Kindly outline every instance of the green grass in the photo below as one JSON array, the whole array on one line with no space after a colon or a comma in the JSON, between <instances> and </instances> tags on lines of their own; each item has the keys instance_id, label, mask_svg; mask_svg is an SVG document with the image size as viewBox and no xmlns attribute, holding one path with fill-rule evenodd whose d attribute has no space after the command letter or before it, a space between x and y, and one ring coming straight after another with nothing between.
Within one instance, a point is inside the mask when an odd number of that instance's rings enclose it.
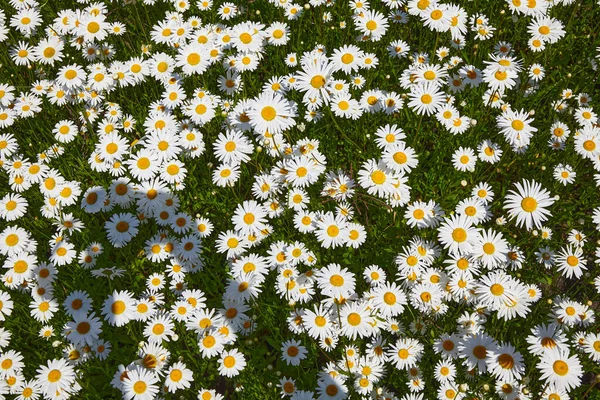
<instances>
[{"instance_id":1,"label":"green grass","mask_svg":"<svg viewBox=\"0 0 600 400\"><path fill-rule=\"evenodd\" d=\"M406 143L418 153L419 164L410 175L411 200L436 200L448 214L480 182L488 182L495 190L494 218L503 213L501 200L517 180L534 179L560 198L552 208L553 215L546 225L555 233L550 243L510 223L502 226L490 225L526 254L526 267L518 273L522 282L539 284L544 296L532 309L531 317L504 322L491 316L486 324L487 332L499 341L509 341L524 354L532 394L543 388L534 358L527 353L525 339L534 325L545 322L552 307L545 301L562 294L581 302L592 301L597 312L599 296L591 283L598 273L597 265L588 261L589 275L577 282L563 279L557 271L544 269L534 262L534 252L545 244L557 249L565 243L569 229L579 229L589 236L585 254L592 255L598 235L590 214L600 203L591 164L575 153L570 138L565 152L554 152L547 145L550 126L557 116L550 106L564 88L591 94L595 103L600 96L597 84L599 76L588 61L600 44L600 6L589 0L554 8L550 14L565 23L566 37L539 54L527 51L527 17L513 22L504 2L474 0L460 4L470 13L477 11L487 15L497 30L492 40L480 42L470 40L462 51L451 53L480 68L499 40L509 41L526 66L540 62L547 71L538 91L525 98L521 89L510 92L506 99L515 109L533 110L537 132L526 154L516 155L497 131L494 118L499 112L481 106L484 85L455 95L461 114L477 119L477 125L458 137L450 134L433 118L419 117L406 106L395 115L366 114L358 121L338 119L326 108L319 124L306 123L306 131L293 128L285 134L290 143L306 137L320 140L320 151L327 156L327 169L351 171L355 178L364 160L381 157L373 139L376 127L395 123L406 131ZM200 359L195 336L177 323L178 342L166 344L174 361L180 356L194 372L194 382L183 398L192 398L199 388L215 388L228 399L279 399L277 384L281 377L292 377L300 389L314 390L317 374L330 359L341 360L343 346L352 342L342 337L336 351L325 354L307 334L294 335L286 328L286 318L293 309L275 291L275 277L272 273L263 284L261 296L253 303L249 313L258 328L247 337L240 337L234 346L245 354L249 366L236 379L219 378L216 359ZM207 306L220 309L226 281L227 264L224 255L216 252L214 242L219 232L233 228L230 221L237 204L249 199L254 176L275 164L265 153L253 153L251 162L243 165L240 181L232 188L219 188L211 182L212 165L219 164L211 149L225 118L218 116L201 128L208 150L199 158L185 161L188 172L185 191L179 193L182 212L208 217L215 225L215 233L203 243L204 271L186 277L188 288L199 288L207 294ZM322 249L314 236L299 234L293 227L291 210L272 222L275 233L254 251L263 255L274 240L301 241L318 256L317 267L336 262L356 274L358 294L368 289L361 277L365 266L378 263L394 279L396 254L415 234L431 241L438 237L435 229L418 230L407 227L401 207L389 211L363 190L351 202L356 211L355 219L367 227L368 239L360 249ZM60 303L73 290L86 290L92 298L97 311L113 289L142 293L146 277L165 268L139 254L144 242L158 230L154 223L145 224L134 241L118 251L110 250L103 227L112 214L88 215L75 206L67 210L86 223L86 230L70 239L78 251L94 240L105 244L106 249L97 266L125 268L125 276L119 280L94 279L77 265L61 266L55 285L55 297ZM267 78L292 72L284 64L286 53L310 51L318 42L329 51L354 41L356 34L346 2L340 0L332 7L310 8L299 20L289 22L292 40L284 47L268 47L257 71L243 73L244 88L233 100L257 96ZM385 46L394 38L408 41L412 50L428 53L433 61L436 48L448 44L449 34L434 34L413 17L408 25L392 24L382 42L358 44L364 50L378 54L380 65L375 69L361 72L366 81L365 89L376 88L403 93L397 81L410 60L388 58ZM120 398L120 393L109 385L118 364L126 364L137 358L137 343L143 340L143 323L133 322L120 329L103 324L102 337L112 343L112 352L105 363L93 359L80 366L81 399ZM21 350L25 357L25 376L30 378L45 360L62 357L62 350L38 338L39 324L29 317L29 294L9 291L15 303L13 314L3 325L13 333L10 348ZM109 7L109 21L122 21L129 31L121 37L109 37L119 61L140 55L141 46L150 43L149 31L171 6L124 5L120 2ZM51 132L56 121L76 118L84 109L80 104L59 108L45 100L40 117L19 120L5 132L14 132L24 156L31 158L56 143ZM97 140L93 133L65 146L65 154L51 164L67 179L81 181L83 190L94 185L110 185L111 176L90 171L86 161ZM136 132L124 135L131 141L141 138L148 104L160 98L160 85L150 78L143 85L115 90L106 97L139 121ZM462 146L475 148L484 138L499 143L505 155L496 165L479 162L474 173L458 173L451 165L452 152ZM53 225L38 213L44 198L35 187L26 192L30 213L17 222L39 242L37 257L45 261ZM9 83L25 93L39 76L31 69L16 66L8 57L8 46L0 47L0 83ZM452 305L447 315L436 322L425 316L426 334L414 336L428 347L441 333L454 331L456 318L472 307ZM285 20L283 12L262 0L238 3L247 9L232 22ZM287 366L280 358L281 342L298 337L310 352L299 368ZM217 65L204 74L184 80L188 95L198 86L218 94L217 79L225 70ZM573 398L600 398L599 391L590 387L589 374L600 374L600 367L585 356L580 356L588 381L572 393ZM429 347L420 363L426 383L425 398L435 398L436 387L432 370L438 358ZM382 384L400 394L406 392L406 373L390 366ZM577 172L576 183L565 187L554 180L552 170L559 163L571 164ZM78 8L76 1L47 1L40 8L45 21L51 21L60 9ZM309 189L311 210L335 210L335 203L319 198L320 182ZM216 9L203 13L193 7L185 15L199 15L205 23L218 23ZM69 318L60 310L51 322L58 334ZM476 377L470 387L493 386L493 379L488 375ZM67 61L84 65L81 55L69 49ZM9 192L7 175L0 175L1 196ZM10 16L14 11L6 0L0 0L0 7ZM12 30L6 43L10 45L23 38ZM334 15L331 24L321 23L324 10ZM566 113L558 117L573 128L575 120ZM414 316L410 311L400 318L407 328ZM58 66L42 68L49 78L56 75ZM294 91L288 97L301 104L302 94ZM168 51L167 47L153 46L152 51ZM165 290L167 303L176 297ZM465 382L461 368L456 382ZM356 99L363 90L351 90ZM1 221L0 230L11 224ZM433 266L442 268L441 259ZM347 28L338 28L343 20Z\"/></svg>"}]
</instances>

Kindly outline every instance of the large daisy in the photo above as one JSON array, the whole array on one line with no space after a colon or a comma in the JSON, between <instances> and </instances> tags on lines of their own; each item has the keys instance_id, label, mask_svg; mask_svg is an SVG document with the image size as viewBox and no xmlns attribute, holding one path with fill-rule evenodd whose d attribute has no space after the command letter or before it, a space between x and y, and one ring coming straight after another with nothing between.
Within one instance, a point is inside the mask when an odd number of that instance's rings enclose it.
<instances>
[{"instance_id":1,"label":"large daisy","mask_svg":"<svg viewBox=\"0 0 600 400\"><path fill-rule=\"evenodd\" d=\"M558 389L564 389L568 391L581 385L581 378L583 373L581 364L577 355L570 356L568 350L562 350L552 349L543 354L537 366L542 375L542 379L551 385Z\"/></svg>"},{"instance_id":2,"label":"large daisy","mask_svg":"<svg viewBox=\"0 0 600 400\"><path fill-rule=\"evenodd\" d=\"M553 204L555 200L550 197L550 193L541 186L538 182L532 180L530 181L525 180L515 184L517 191L510 190L505 199L504 209L507 210L511 218L517 218L517 226L521 227L525 226L527 230L531 230L533 226L539 229L552 213L546 209Z\"/></svg>"},{"instance_id":3,"label":"large daisy","mask_svg":"<svg viewBox=\"0 0 600 400\"><path fill-rule=\"evenodd\" d=\"M297 114L295 110L295 103L287 100L277 93L270 91L265 91L258 96L255 100L251 101L250 108L246 113L250 119L250 123L257 132L261 134L267 132L274 134L280 133L295 125L295 118Z\"/></svg>"}]
</instances>

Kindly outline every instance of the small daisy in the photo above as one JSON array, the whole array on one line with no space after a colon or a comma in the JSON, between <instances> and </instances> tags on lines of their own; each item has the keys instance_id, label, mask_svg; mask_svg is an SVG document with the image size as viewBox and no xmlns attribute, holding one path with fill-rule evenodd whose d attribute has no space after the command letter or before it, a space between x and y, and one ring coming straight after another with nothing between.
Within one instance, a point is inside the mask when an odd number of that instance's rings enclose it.
<instances>
[{"instance_id":1,"label":"small daisy","mask_svg":"<svg viewBox=\"0 0 600 400\"><path fill-rule=\"evenodd\" d=\"M300 365L301 360L306 359L307 349L301 345L299 341L295 340L289 340L282 343L282 349L281 347L282 355L281 359L289 365L296 366Z\"/></svg>"},{"instance_id":2,"label":"small daisy","mask_svg":"<svg viewBox=\"0 0 600 400\"><path fill-rule=\"evenodd\" d=\"M246 365L246 361L244 356L237 349L233 349L228 351L224 351L221 355L219 359L219 365L218 369L220 374L227 377L231 377L239 375L240 371L244 369Z\"/></svg>"},{"instance_id":3,"label":"small daisy","mask_svg":"<svg viewBox=\"0 0 600 400\"><path fill-rule=\"evenodd\" d=\"M554 175L553 173L554 178L565 186L571 184L575 181L576 173L573 168L573 167L567 164L558 164L554 169Z\"/></svg>"}]
</instances>

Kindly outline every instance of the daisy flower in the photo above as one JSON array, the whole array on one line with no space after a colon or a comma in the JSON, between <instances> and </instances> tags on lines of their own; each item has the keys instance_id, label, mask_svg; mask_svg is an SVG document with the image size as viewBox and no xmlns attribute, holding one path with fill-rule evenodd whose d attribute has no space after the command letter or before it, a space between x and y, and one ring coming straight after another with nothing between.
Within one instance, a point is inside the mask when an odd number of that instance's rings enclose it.
<instances>
[{"instance_id":1,"label":"daisy flower","mask_svg":"<svg viewBox=\"0 0 600 400\"><path fill-rule=\"evenodd\" d=\"M13 221L22 217L27 211L28 203L26 199L20 195L15 193L9 193L0 200L0 218L1 218L7 221Z\"/></svg>"},{"instance_id":2,"label":"daisy flower","mask_svg":"<svg viewBox=\"0 0 600 400\"><path fill-rule=\"evenodd\" d=\"M593 125L597 123L598 119L596 114L591 107L579 107L575 113L575 119L580 125L587 126Z\"/></svg>"},{"instance_id":3,"label":"daisy flower","mask_svg":"<svg viewBox=\"0 0 600 400\"><path fill-rule=\"evenodd\" d=\"M107 236L113 246L119 248L124 246L136 236L138 231L139 221L134 215L127 213L120 213L111 215L110 220L105 223L105 228L107 232Z\"/></svg>"},{"instance_id":4,"label":"daisy flower","mask_svg":"<svg viewBox=\"0 0 600 400\"><path fill-rule=\"evenodd\" d=\"M100 157L102 159L106 162L111 162L116 160L120 160L126 152L128 148L128 144L125 138L124 138L116 132L112 132L108 134L103 136L102 136L100 140L96 145L96 150Z\"/></svg>"},{"instance_id":5,"label":"daisy flower","mask_svg":"<svg viewBox=\"0 0 600 400\"><path fill-rule=\"evenodd\" d=\"M17 352L13 350L10 350L0 355L0 376L4 379L6 379L17 374L23 369L24 365L22 361L23 357L20 352Z\"/></svg>"},{"instance_id":6,"label":"daisy flower","mask_svg":"<svg viewBox=\"0 0 600 400\"><path fill-rule=\"evenodd\" d=\"M249 244L242 236L232 231L228 231L220 233L216 243L218 252L227 252L227 258L232 258L236 256L240 255L245 252Z\"/></svg>"},{"instance_id":7,"label":"daisy flower","mask_svg":"<svg viewBox=\"0 0 600 400\"><path fill-rule=\"evenodd\" d=\"M280 133L289 129L296 124L294 119L297 115L295 109L295 104L287 100L277 93L270 91L266 91L261 93L258 97L250 102L247 114L250 119L250 123L257 132L261 134L267 132L274 134Z\"/></svg>"},{"instance_id":8,"label":"daisy flower","mask_svg":"<svg viewBox=\"0 0 600 400\"><path fill-rule=\"evenodd\" d=\"M356 46L352 45L345 45L341 47L336 49L335 49L331 57L330 56L331 61L334 65L334 71L338 71L340 70L347 74L349 74L358 71L359 67L360 67L359 62L361 58L364 54L362 50Z\"/></svg>"},{"instance_id":9,"label":"daisy flower","mask_svg":"<svg viewBox=\"0 0 600 400\"><path fill-rule=\"evenodd\" d=\"M570 356L569 351L553 349L542 355L540 360L537 365L537 369L541 372L541 378L549 384L560 390L562 389L569 391L577 387L581 384L581 379L583 372L579 359L576 355Z\"/></svg>"},{"instance_id":10,"label":"daisy flower","mask_svg":"<svg viewBox=\"0 0 600 400\"><path fill-rule=\"evenodd\" d=\"M585 126L581 131L579 135L575 136L575 151L583 157L590 159L596 159L600 154L600 128L595 127Z\"/></svg>"},{"instance_id":11,"label":"daisy flower","mask_svg":"<svg viewBox=\"0 0 600 400\"><path fill-rule=\"evenodd\" d=\"M300 341L294 340L283 341L281 349L282 354L281 359L286 362L287 365L298 366L302 360L306 358L307 350L304 346L302 346Z\"/></svg>"},{"instance_id":12,"label":"daisy flower","mask_svg":"<svg viewBox=\"0 0 600 400\"><path fill-rule=\"evenodd\" d=\"M162 343L162 341L170 341L174 333L174 324L170 317L163 313L159 313L152 316L147 323L144 329L143 333L150 343L151 342Z\"/></svg>"},{"instance_id":13,"label":"daisy flower","mask_svg":"<svg viewBox=\"0 0 600 400\"><path fill-rule=\"evenodd\" d=\"M442 334L439 338L435 340L434 345L434 351L439 354L445 359L455 359L458 355L458 338L456 335Z\"/></svg>"},{"instance_id":14,"label":"daisy flower","mask_svg":"<svg viewBox=\"0 0 600 400\"><path fill-rule=\"evenodd\" d=\"M330 264L325 267L323 267L315 271L315 277L317 282L317 286L321 289L323 295L328 296L333 298L348 297L354 292L355 286L355 276L345 268L342 269L339 264Z\"/></svg>"},{"instance_id":15,"label":"daisy flower","mask_svg":"<svg viewBox=\"0 0 600 400\"><path fill-rule=\"evenodd\" d=\"M231 32L231 38L232 36L231 44L240 52L260 52L262 49L263 41L265 34L263 30L265 26L261 24L245 22L236 25Z\"/></svg>"},{"instance_id":16,"label":"daisy flower","mask_svg":"<svg viewBox=\"0 0 600 400\"><path fill-rule=\"evenodd\" d=\"M529 345L528 350L533 354L539 356L555 349L568 351L568 340L561 327L555 324L540 324L531 329L531 335L527 336L527 342Z\"/></svg>"},{"instance_id":17,"label":"daisy flower","mask_svg":"<svg viewBox=\"0 0 600 400\"><path fill-rule=\"evenodd\" d=\"M459 353L460 357L465 359L464 362L465 366L470 369L478 368L481 373L487 373L487 365L486 360L488 356L497 346L494 339L484 333L476 333L478 334L466 336L459 343Z\"/></svg>"},{"instance_id":18,"label":"daisy flower","mask_svg":"<svg viewBox=\"0 0 600 400\"><path fill-rule=\"evenodd\" d=\"M508 244L501 234L490 229L486 231L483 229L480 233L480 238L474 246L473 255L475 257L483 264L483 266L491 270L501 265L506 262L508 251Z\"/></svg>"},{"instance_id":19,"label":"daisy flower","mask_svg":"<svg viewBox=\"0 0 600 400\"><path fill-rule=\"evenodd\" d=\"M323 374L317 381L317 385L316 392L320 399L335 400L342 400L347 398L348 390L346 386L342 377L335 374ZM312 398L312 392L311 395Z\"/></svg>"},{"instance_id":20,"label":"daisy flower","mask_svg":"<svg viewBox=\"0 0 600 400\"><path fill-rule=\"evenodd\" d=\"M316 226L315 233L318 240L324 248L334 248L344 244L345 239L348 234L347 229L347 223L342 216L336 216L334 217L332 213L327 213L323 218L323 219L316 222Z\"/></svg>"},{"instance_id":21,"label":"daisy flower","mask_svg":"<svg viewBox=\"0 0 600 400\"><path fill-rule=\"evenodd\" d=\"M331 108L335 116L345 118L358 119L362 112L357 101L351 98L350 93L342 93L335 95L331 100Z\"/></svg>"},{"instance_id":22,"label":"daisy flower","mask_svg":"<svg viewBox=\"0 0 600 400\"><path fill-rule=\"evenodd\" d=\"M533 120L527 112L523 110L519 111L514 111L508 108L503 114L497 117L497 124L501 132L505 137L508 143L512 145L524 146L528 145L534 133L537 132L537 128L530 125Z\"/></svg>"},{"instance_id":23,"label":"daisy flower","mask_svg":"<svg viewBox=\"0 0 600 400\"><path fill-rule=\"evenodd\" d=\"M388 167L397 172L401 172L408 173L418 165L418 160L417 155L413 148L409 147L403 142L395 142L384 149L382 156L382 160L386 163Z\"/></svg>"},{"instance_id":24,"label":"daisy flower","mask_svg":"<svg viewBox=\"0 0 600 400\"><path fill-rule=\"evenodd\" d=\"M515 283L511 277L502 271L496 271L480 278L478 285L475 291L475 293L482 304L493 309L498 309L501 305L512 301L516 298Z\"/></svg>"},{"instance_id":25,"label":"daisy flower","mask_svg":"<svg viewBox=\"0 0 600 400\"><path fill-rule=\"evenodd\" d=\"M77 22L79 23L76 27L75 31L78 36L82 36L86 42L90 42L96 40L100 42L105 39L108 35L108 25L105 21L106 18L104 14L99 13L97 14L91 14L86 16Z\"/></svg>"},{"instance_id":26,"label":"daisy flower","mask_svg":"<svg viewBox=\"0 0 600 400\"><path fill-rule=\"evenodd\" d=\"M305 187L313 183L318 179L320 172L315 159L302 155L299 157L295 157L290 159L286 162L284 170L287 172L285 175L286 180L291 183L295 187Z\"/></svg>"},{"instance_id":27,"label":"daisy flower","mask_svg":"<svg viewBox=\"0 0 600 400\"><path fill-rule=\"evenodd\" d=\"M309 336L315 339L323 339L330 335L335 327L334 328L332 318L327 310L322 305L316 306L315 304L314 310L306 309L302 318L303 324Z\"/></svg>"},{"instance_id":28,"label":"daisy flower","mask_svg":"<svg viewBox=\"0 0 600 400\"><path fill-rule=\"evenodd\" d=\"M387 124L384 126L379 127L375 133L376 137L375 142L382 150L393 144L402 143L406 136L403 130L396 125L391 125Z\"/></svg>"},{"instance_id":29,"label":"daisy flower","mask_svg":"<svg viewBox=\"0 0 600 400\"><path fill-rule=\"evenodd\" d=\"M274 22L265 30L265 34L268 40L269 44L276 46L281 46L286 44L289 40L290 30L287 24L279 22Z\"/></svg>"},{"instance_id":30,"label":"daisy flower","mask_svg":"<svg viewBox=\"0 0 600 400\"><path fill-rule=\"evenodd\" d=\"M446 218L438 230L438 238L444 247L449 249L451 254L469 254L473 251L473 247L480 239L479 229L474 227L472 222L466 215L455 215L451 217Z\"/></svg>"},{"instance_id":31,"label":"daisy flower","mask_svg":"<svg viewBox=\"0 0 600 400\"><path fill-rule=\"evenodd\" d=\"M244 356L237 349L233 349L228 351L224 351L221 355L218 362L219 364L218 370L220 375L225 376L231 378L231 377L239 375L240 371L244 369L246 365L246 361Z\"/></svg>"},{"instance_id":32,"label":"daisy flower","mask_svg":"<svg viewBox=\"0 0 600 400\"><path fill-rule=\"evenodd\" d=\"M522 182L515 184L517 190L510 190L505 198L505 202L504 209L507 210L511 218L517 218L517 226L521 227L525 226L528 231L535 227L539 229L551 214L547 209L555 202L554 198L551 198L549 192L543 188L538 182L534 181L523 180Z\"/></svg>"},{"instance_id":33,"label":"daisy flower","mask_svg":"<svg viewBox=\"0 0 600 400\"><path fill-rule=\"evenodd\" d=\"M558 271L567 278L572 278L573 276L577 279L579 279L587 269L586 265L587 263L586 259L583 255L583 251L581 247L577 246L567 245L566 247L562 248L556 257L555 261Z\"/></svg>"},{"instance_id":34,"label":"daisy flower","mask_svg":"<svg viewBox=\"0 0 600 400\"><path fill-rule=\"evenodd\" d=\"M19 254L25 251L33 251L32 245L36 243L31 241L30 234L22 228L15 226L7 226L0 234L0 254L7 256L11 256Z\"/></svg>"},{"instance_id":35,"label":"daisy flower","mask_svg":"<svg viewBox=\"0 0 600 400\"><path fill-rule=\"evenodd\" d=\"M176 57L176 66L182 67L182 72L186 75L201 74L205 72L209 65L209 59L210 57L208 51L205 46L191 42L193 43L181 47L179 53Z\"/></svg>"},{"instance_id":36,"label":"daisy flower","mask_svg":"<svg viewBox=\"0 0 600 400\"><path fill-rule=\"evenodd\" d=\"M18 45L11 48L9 52L12 60L16 65L21 66L30 66L30 65L34 58L33 50L27 43L19 41Z\"/></svg>"},{"instance_id":37,"label":"daisy flower","mask_svg":"<svg viewBox=\"0 0 600 400\"><path fill-rule=\"evenodd\" d=\"M128 370L125 376L122 380L122 385L121 389L123 393L124 398L128 400L151 400L159 393L159 379L157 375L151 371L141 367L135 367L129 370Z\"/></svg>"},{"instance_id":38,"label":"daisy flower","mask_svg":"<svg viewBox=\"0 0 600 400\"><path fill-rule=\"evenodd\" d=\"M55 359L47 361L47 364L37 369L37 379L40 383L41 389L47 397L52 397L58 392L70 393L76 380L75 371L73 366L63 359Z\"/></svg>"},{"instance_id":39,"label":"daisy flower","mask_svg":"<svg viewBox=\"0 0 600 400\"><path fill-rule=\"evenodd\" d=\"M288 53L286 57L285 62L288 67L294 67L297 65L298 61L298 59L296 53Z\"/></svg>"},{"instance_id":40,"label":"daisy flower","mask_svg":"<svg viewBox=\"0 0 600 400\"><path fill-rule=\"evenodd\" d=\"M435 367L434 374L436 380L441 383L452 382L455 380L456 374L456 367L451 361L447 360L439 360Z\"/></svg>"},{"instance_id":41,"label":"daisy flower","mask_svg":"<svg viewBox=\"0 0 600 400\"><path fill-rule=\"evenodd\" d=\"M558 164L554 169L553 175L556 180L565 186L571 184L575 181L576 173L573 168L573 167L567 164Z\"/></svg>"},{"instance_id":42,"label":"daisy flower","mask_svg":"<svg viewBox=\"0 0 600 400\"><path fill-rule=\"evenodd\" d=\"M56 61L60 62L63 58L63 54L64 44L62 40L58 37L54 37L50 37L44 38L38 42L34 49L34 53L36 60L43 64L48 64L52 66Z\"/></svg>"},{"instance_id":43,"label":"daisy flower","mask_svg":"<svg viewBox=\"0 0 600 400\"><path fill-rule=\"evenodd\" d=\"M461 201L455 208L455 212L462 215L466 215L475 225L488 220L488 208L481 200L476 197L472 197Z\"/></svg>"},{"instance_id":44,"label":"daisy flower","mask_svg":"<svg viewBox=\"0 0 600 400\"><path fill-rule=\"evenodd\" d=\"M584 351L588 354L592 360L596 362L600 362L600 334L589 333L586 338L586 342L584 346Z\"/></svg>"},{"instance_id":45,"label":"daisy flower","mask_svg":"<svg viewBox=\"0 0 600 400\"><path fill-rule=\"evenodd\" d=\"M434 83L427 83L420 85L415 85L411 87L408 96L410 100L408 106L420 115L425 115L429 116L436 113L436 112L443 104L445 99L443 93L439 91L438 85Z\"/></svg>"},{"instance_id":46,"label":"daisy flower","mask_svg":"<svg viewBox=\"0 0 600 400\"><path fill-rule=\"evenodd\" d=\"M6 259L3 265L3 268L7 269L12 279L12 283L19 284L23 283L25 281L30 281L33 276L33 272L37 265L38 260L36 256L28 253L16 253Z\"/></svg>"},{"instance_id":47,"label":"daisy flower","mask_svg":"<svg viewBox=\"0 0 600 400\"><path fill-rule=\"evenodd\" d=\"M392 170L388 168L386 164L381 161L378 162L372 159L364 163L359 173L359 178L358 180L361 186L366 189L369 194L381 197L385 197L393 193L394 187L394 175Z\"/></svg>"},{"instance_id":48,"label":"daisy flower","mask_svg":"<svg viewBox=\"0 0 600 400\"><path fill-rule=\"evenodd\" d=\"M566 33L563 28L563 24L558 20L550 17L538 16L531 21L528 27L528 31L532 39L537 40L541 40L542 42L555 43L563 37Z\"/></svg>"},{"instance_id":49,"label":"daisy flower","mask_svg":"<svg viewBox=\"0 0 600 400\"><path fill-rule=\"evenodd\" d=\"M30 311L30 315L36 320L42 322L49 321L53 316L56 311L58 311L58 305L57 301L51 298L46 298L38 297L33 300L29 305ZM7 304L6 308L8 313L9 309Z\"/></svg>"},{"instance_id":50,"label":"daisy flower","mask_svg":"<svg viewBox=\"0 0 600 400\"><path fill-rule=\"evenodd\" d=\"M395 365L396 368L402 370L407 370L417 365L421 358L424 348L422 344L415 339L409 338L398 339L396 343L390 346L387 352L388 360Z\"/></svg>"},{"instance_id":51,"label":"daisy flower","mask_svg":"<svg viewBox=\"0 0 600 400\"><path fill-rule=\"evenodd\" d=\"M240 174L240 170L239 166L235 165L227 164L223 164L216 168L212 175L212 179L215 185L222 187L231 186L239 179Z\"/></svg>"},{"instance_id":52,"label":"daisy flower","mask_svg":"<svg viewBox=\"0 0 600 400\"><path fill-rule=\"evenodd\" d=\"M87 75L83 69L83 68L76 64L70 64L64 66L60 68L58 72L58 76L56 80L58 84L68 89L74 89L82 85L83 85Z\"/></svg>"},{"instance_id":53,"label":"daisy flower","mask_svg":"<svg viewBox=\"0 0 600 400\"><path fill-rule=\"evenodd\" d=\"M403 291L394 283L391 284L385 283L378 286L371 292L373 305L380 313L384 318L397 316L401 314L407 304L407 298Z\"/></svg>"},{"instance_id":54,"label":"daisy flower","mask_svg":"<svg viewBox=\"0 0 600 400\"><path fill-rule=\"evenodd\" d=\"M374 10L367 10L354 16L355 29L361 33L366 37L374 41L379 41L385 34L389 25L384 15Z\"/></svg>"},{"instance_id":55,"label":"daisy flower","mask_svg":"<svg viewBox=\"0 0 600 400\"><path fill-rule=\"evenodd\" d=\"M500 159L503 153L503 151L498 144L492 142L492 141L485 139L479 144L478 149L478 156L480 160L494 164L501 160Z\"/></svg>"},{"instance_id":56,"label":"daisy flower","mask_svg":"<svg viewBox=\"0 0 600 400\"><path fill-rule=\"evenodd\" d=\"M100 319L94 316L93 314L88 316L81 312L75 314L72 321L70 321L65 325L64 332L65 337L72 343L76 345L85 345L83 344L93 345L98 339L99 334L102 332Z\"/></svg>"},{"instance_id":57,"label":"daisy flower","mask_svg":"<svg viewBox=\"0 0 600 400\"><path fill-rule=\"evenodd\" d=\"M185 364L179 361L169 367L169 368L166 372L167 377L165 381L165 385L170 393L174 393L178 390L186 389L190 387L191 383L193 380L193 375L191 370L187 368Z\"/></svg>"},{"instance_id":58,"label":"daisy flower","mask_svg":"<svg viewBox=\"0 0 600 400\"><path fill-rule=\"evenodd\" d=\"M512 89L516 84L518 76L518 73L512 69L503 70L492 68L486 68L483 72L482 80L487 83L490 89L494 92L499 92L501 93L508 89Z\"/></svg>"},{"instance_id":59,"label":"daisy flower","mask_svg":"<svg viewBox=\"0 0 600 400\"><path fill-rule=\"evenodd\" d=\"M367 237L366 229L362 225L355 223L350 222L346 227L346 231L348 235L346 239L346 243L347 245L356 249L362 245L365 241Z\"/></svg>"},{"instance_id":60,"label":"daisy flower","mask_svg":"<svg viewBox=\"0 0 600 400\"><path fill-rule=\"evenodd\" d=\"M542 65L535 63L530 66L529 71L529 75L532 80L536 82L541 80L544 78L545 74L545 70Z\"/></svg>"},{"instance_id":61,"label":"daisy flower","mask_svg":"<svg viewBox=\"0 0 600 400\"><path fill-rule=\"evenodd\" d=\"M520 380L525 371L524 361L522 356L511 344L500 344L498 347L489 352L488 352L486 361L488 370L491 374L499 379L507 381L510 380Z\"/></svg>"},{"instance_id":62,"label":"daisy flower","mask_svg":"<svg viewBox=\"0 0 600 400\"><path fill-rule=\"evenodd\" d=\"M475 167L477 158L473 149L460 147L459 149L455 151L452 157L453 164L455 169L462 172L471 172L475 171Z\"/></svg>"},{"instance_id":63,"label":"daisy flower","mask_svg":"<svg viewBox=\"0 0 600 400\"><path fill-rule=\"evenodd\" d=\"M313 61L309 61L302 64L302 71L296 75L296 86L300 91L305 93L305 99L314 98L322 98L325 102L327 104L329 100L328 84L332 76L334 65L330 63L326 57L318 57Z\"/></svg>"},{"instance_id":64,"label":"daisy flower","mask_svg":"<svg viewBox=\"0 0 600 400\"><path fill-rule=\"evenodd\" d=\"M124 325L130 321L134 317L135 302L131 294L126 291L116 292L118 291L114 291L103 303L102 314L110 325L119 327Z\"/></svg>"},{"instance_id":65,"label":"daisy flower","mask_svg":"<svg viewBox=\"0 0 600 400\"><path fill-rule=\"evenodd\" d=\"M249 161L250 159L249 155L254 151L254 147L243 133L234 130L230 130L225 134L221 133L214 144L215 154L218 159L223 162L229 164L237 164Z\"/></svg>"},{"instance_id":66,"label":"daisy flower","mask_svg":"<svg viewBox=\"0 0 600 400\"><path fill-rule=\"evenodd\" d=\"M366 303L354 302L355 303L346 304L340 311L340 318L342 322L340 334L353 340L358 337L361 338L371 336L374 331L373 325L374 321L374 317L371 317Z\"/></svg>"}]
</instances>

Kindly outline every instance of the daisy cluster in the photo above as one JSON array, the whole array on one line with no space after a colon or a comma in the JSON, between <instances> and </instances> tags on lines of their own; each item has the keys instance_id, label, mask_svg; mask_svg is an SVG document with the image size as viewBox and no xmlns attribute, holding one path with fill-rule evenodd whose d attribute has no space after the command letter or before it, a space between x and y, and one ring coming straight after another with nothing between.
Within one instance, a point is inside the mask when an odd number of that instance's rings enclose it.
<instances>
[{"instance_id":1,"label":"daisy cluster","mask_svg":"<svg viewBox=\"0 0 600 400\"><path fill-rule=\"evenodd\" d=\"M230 384L256 372L269 356L267 372L280 365L268 390L276 396L300 399L567 399L600 369L600 336L595 314L600 294L600 249L592 239L600 228L600 207L583 211L590 231L550 223L562 203L556 187L600 186L600 126L590 93L565 88L546 104L552 118L544 122L523 105L524 98L549 95L543 81L555 66L536 53L549 54L567 34L574 0L505 1L502 19L439 0L261 1L273 20L250 14L254 3L201 0L96 2L80 0L67 7L51 0L53 12L35 0L12 0L0 13L0 40L5 61L32 80L19 86L0 68L0 159L3 189L0 200L0 255L3 269L0 298L0 398L33 399L86 398L85 376L89 365L101 365L115 394L134 400L173 398L223 399L237 396L213 383L204 387L206 368ZM431 122L440 137L470 137L470 145L450 147L443 168L465 177L485 169L498 171L499 182L483 180L447 199L423 197L418 169L432 167L415 139L421 132L403 127L408 119ZM517 160L531 153L549 153L554 161L551 179L499 175L507 158ZM300 23L329 23L339 14L351 16L340 24L347 42L300 50L310 34ZM52 343L37 366L11 319ZM373 229L368 216L377 209L402 229L405 246ZM368 247L393 249L388 265L347 261ZM524 21L524 35L514 43L496 39L499 21L512 25ZM432 32L437 40L432 54L406 32L413 28ZM340 164L333 144L339 140L356 149L355 159ZM269 305L277 309L280 326L263 326L258 315ZM208 211L211 196L235 199L229 212ZM43 141L20 131L37 124L51 123ZM597 71L600 48L579 66L581 71ZM138 52L129 46L130 29L149 40ZM526 250L516 244L519 237L545 241L546 246ZM493 49L480 64L468 56L486 43ZM148 22L118 21L120 15L146 15ZM394 83L375 84L382 71L396 75ZM353 141L358 134L372 144L371 151ZM242 384L237 384L238 398L250 398ZM253 347L268 347L272 349L253 356ZM471 94L476 106L458 100ZM520 327L520 332L503 332L504 326ZM535 279L535 271L554 280Z\"/></svg>"}]
</instances>

